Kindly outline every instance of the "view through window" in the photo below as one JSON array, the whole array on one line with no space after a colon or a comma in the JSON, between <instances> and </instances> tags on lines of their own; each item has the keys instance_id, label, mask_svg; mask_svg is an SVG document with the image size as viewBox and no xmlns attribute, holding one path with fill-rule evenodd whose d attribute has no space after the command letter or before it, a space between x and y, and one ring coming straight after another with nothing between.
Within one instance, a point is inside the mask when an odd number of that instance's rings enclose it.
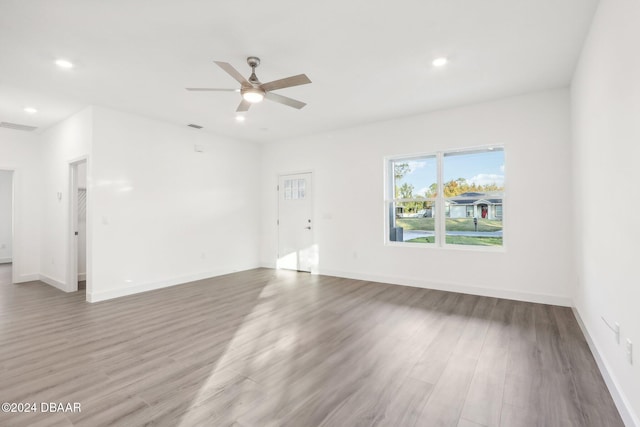
<instances>
[{"instance_id":1,"label":"view through window","mask_svg":"<svg viewBox=\"0 0 640 427\"><path fill-rule=\"evenodd\" d=\"M388 212L389 241L415 244L493 246L503 246L504 152L502 146L478 149L453 151L413 157L394 158L389 160L387 173L389 181L386 204Z\"/></svg>"}]
</instances>

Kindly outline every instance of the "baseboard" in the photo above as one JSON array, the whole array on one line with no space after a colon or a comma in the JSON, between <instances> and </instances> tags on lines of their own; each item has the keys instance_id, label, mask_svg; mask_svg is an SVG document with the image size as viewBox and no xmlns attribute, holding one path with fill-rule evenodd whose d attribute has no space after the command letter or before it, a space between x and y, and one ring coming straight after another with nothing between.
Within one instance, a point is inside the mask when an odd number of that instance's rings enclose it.
<instances>
[{"instance_id":1,"label":"baseboard","mask_svg":"<svg viewBox=\"0 0 640 427\"><path fill-rule=\"evenodd\" d=\"M457 283L447 283L437 282L392 276L385 276L348 272L332 270L320 269L318 273L324 275L386 283L400 285L462 293L483 296L529 302L571 307L573 301L568 297L515 291L503 289L471 286Z\"/></svg>"},{"instance_id":2,"label":"baseboard","mask_svg":"<svg viewBox=\"0 0 640 427\"><path fill-rule=\"evenodd\" d=\"M86 273L78 273L78 281L86 281Z\"/></svg>"},{"instance_id":3,"label":"baseboard","mask_svg":"<svg viewBox=\"0 0 640 427\"><path fill-rule=\"evenodd\" d=\"M8 258L0 258L0 264L12 263L12 258L10 257Z\"/></svg>"},{"instance_id":4,"label":"baseboard","mask_svg":"<svg viewBox=\"0 0 640 427\"><path fill-rule=\"evenodd\" d=\"M65 283L58 280L42 274L39 274L37 279L49 285L57 288L65 292L69 292L67 291Z\"/></svg>"},{"instance_id":5,"label":"baseboard","mask_svg":"<svg viewBox=\"0 0 640 427\"><path fill-rule=\"evenodd\" d=\"M260 268L276 269L277 268L276 263L275 261L263 261L261 262L260 263Z\"/></svg>"},{"instance_id":6,"label":"baseboard","mask_svg":"<svg viewBox=\"0 0 640 427\"><path fill-rule=\"evenodd\" d=\"M92 303L126 296L183 284L191 282L215 277L242 271L254 269L260 267L257 265L253 265L240 268L236 268L222 269L183 276L161 281L141 284L99 292L87 292L87 301Z\"/></svg>"},{"instance_id":7,"label":"baseboard","mask_svg":"<svg viewBox=\"0 0 640 427\"><path fill-rule=\"evenodd\" d=\"M14 283L22 283L27 282L36 281L40 280L40 275L36 273L31 273L33 274L23 274L19 275L16 282Z\"/></svg>"},{"instance_id":8,"label":"baseboard","mask_svg":"<svg viewBox=\"0 0 640 427\"><path fill-rule=\"evenodd\" d=\"M609 365L603 357L597 346L591 336L576 307L572 307L574 315L579 325L592 353L615 404L624 422L626 427L640 427L640 420L633 410L629 402L611 371Z\"/></svg>"}]
</instances>

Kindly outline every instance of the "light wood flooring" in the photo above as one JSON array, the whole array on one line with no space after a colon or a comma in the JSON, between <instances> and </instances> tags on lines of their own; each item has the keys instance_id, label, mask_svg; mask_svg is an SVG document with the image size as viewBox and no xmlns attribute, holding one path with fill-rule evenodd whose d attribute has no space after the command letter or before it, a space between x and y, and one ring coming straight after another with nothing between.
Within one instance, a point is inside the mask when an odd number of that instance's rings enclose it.
<instances>
[{"instance_id":1,"label":"light wood flooring","mask_svg":"<svg viewBox=\"0 0 640 427\"><path fill-rule=\"evenodd\" d=\"M0 286L0 400L11 402L80 402L82 413L30 414L0 414L1 426L101 426L105 425L228 426L462 426L623 426L621 420L570 309L559 307L276 270L258 269L94 304L84 302L84 292L66 294L39 282Z\"/></svg>"}]
</instances>

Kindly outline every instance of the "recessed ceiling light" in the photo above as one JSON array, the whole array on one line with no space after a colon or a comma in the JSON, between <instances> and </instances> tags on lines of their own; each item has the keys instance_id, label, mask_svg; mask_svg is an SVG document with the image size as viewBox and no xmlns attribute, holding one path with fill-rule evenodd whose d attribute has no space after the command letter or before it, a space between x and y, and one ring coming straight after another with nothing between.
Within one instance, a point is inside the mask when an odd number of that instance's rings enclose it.
<instances>
[{"instance_id":1,"label":"recessed ceiling light","mask_svg":"<svg viewBox=\"0 0 640 427\"><path fill-rule=\"evenodd\" d=\"M33 114L37 113L38 110L32 107L26 107L23 109L26 113Z\"/></svg>"},{"instance_id":2,"label":"recessed ceiling light","mask_svg":"<svg viewBox=\"0 0 640 427\"><path fill-rule=\"evenodd\" d=\"M448 59L445 57L440 57L435 59L434 59L432 63L434 67L441 67L447 64L448 63Z\"/></svg>"},{"instance_id":3,"label":"recessed ceiling light","mask_svg":"<svg viewBox=\"0 0 640 427\"><path fill-rule=\"evenodd\" d=\"M59 59L55 61L56 65L62 68L68 69L73 68L74 65L69 61L64 59Z\"/></svg>"},{"instance_id":4,"label":"recessed ceiling light","mask_svg":"<svg viewBox=\"0 0 640 427\"><path fill-rule=\"evenodd\" d=\"M236 115L235 118L236 121L239 122L244 122L246 118L245 116L241 115Z\"/></svg>"}]
</instances>

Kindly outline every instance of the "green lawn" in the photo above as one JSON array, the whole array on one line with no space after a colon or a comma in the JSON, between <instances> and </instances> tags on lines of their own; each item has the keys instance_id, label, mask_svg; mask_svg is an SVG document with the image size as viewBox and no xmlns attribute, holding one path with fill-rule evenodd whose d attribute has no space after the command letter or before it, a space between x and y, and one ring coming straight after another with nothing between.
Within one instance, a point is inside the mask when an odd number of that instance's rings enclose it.
<instances>
[{"instance_id":1,"label":"green lawn","mask_svg":"<svg viewBox=\"0 0 640 427\"><path fill-rule=\"evenodd\" d=\"M460 236L447 236L446 241L447 244L469 245L484 246L502 246L502 237L482 237ZM413 243L434 243L434 236L430 236L428 237L421 237L409 240L406 242Z\"/></svg>"},{"instance_id":2,"label":"green lawn","mask_svg":"<svg viewBox=\"0 0 640 427\"><path fill-rule=\"evenodd\" d=\"M396 226L409 230L425 230L434 231L434 218L398 218L396 221ZM473 218L446 218L446 231L475 231L473 220ZM485 232L498 231L502 230L502 221L496 220L478 219L478 231Z\"/></svg>"}]
</instances>

